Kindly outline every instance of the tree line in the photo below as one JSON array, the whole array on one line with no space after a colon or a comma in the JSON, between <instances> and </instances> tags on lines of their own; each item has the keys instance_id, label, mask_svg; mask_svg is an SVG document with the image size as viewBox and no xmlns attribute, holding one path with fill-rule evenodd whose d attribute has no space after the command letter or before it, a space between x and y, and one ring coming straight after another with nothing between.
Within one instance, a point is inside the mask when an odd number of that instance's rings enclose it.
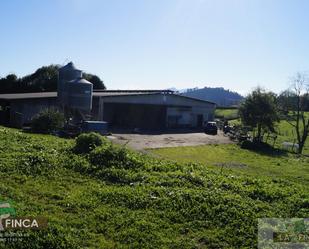
<instances>
[{"instance_id":1,"label":"tree line","mask_svg":"<svg viewBox=\"0 0 309 249\"><path fill-rule=\"evenodd\" d=\"M51 65L47 66L43 66L38 69L33 73L20 78L13 74L8 74L7 76L0 78L0 93L17 93L38 92L42 92L57 91L58 71L60 65ZM106 89L103 81L96 75L88 73L83 73L83 78L89 81L93 84L94 89Z\"/></svg>"},{"instance_id":2,"label":"tree line","mask_svg":"<svg viewBox=\"0 0 309 249\"><path fill-rule=\"evenodd\" d=\"M257 132L254 138L256 142L261 142L263 132L275 132L275 123L283 119L287 121L295 132L298 145L298 153L301 154L309 134L309 79L305 73L297 73L291 80L291 84L290 88L286 90L279 95L278 96L274 93L261 88L257 88L248 95L239 107L239 113L243 125L251 127L257 131Z\"/></svg>"}]
</instances>

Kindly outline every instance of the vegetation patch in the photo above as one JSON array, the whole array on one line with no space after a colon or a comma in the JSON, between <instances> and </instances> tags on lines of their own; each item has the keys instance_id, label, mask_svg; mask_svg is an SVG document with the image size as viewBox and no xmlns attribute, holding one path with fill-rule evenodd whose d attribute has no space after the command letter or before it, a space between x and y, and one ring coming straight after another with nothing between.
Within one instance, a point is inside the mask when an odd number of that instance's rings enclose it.
<instances>
[{"instance_id":1,"label":"vegetation patch","mask_svg":"<svg viewBox=\"0 0 309 249\"><path fill-rule=\"evenodd\" d=\"M186 150L197 151L190 160L178 162L174 160L157 159L133 152L125 148L113 145L108 142L99 145L89 153L76 154L73 149L76 144L76 140L68 140L47 135L25 134L13 129L0 128L0 178L0 201L11 200L18 216L46 216L49 222L48 229L30 233L29 238L21 242L0 242L0 248L224 248L257 248L257 218L268 217L309 217L308 199L308 175L307 162L304 158L295 158L291 155L278 159L241 149L235 145L183 148L177 157L189 155ZM233 162L247 164L245 168L232 167L222 171L212 164L218 163L218 158L224 163ZM207 154L209 160L196 163L188 162L202 158L197 156L202 150L204 159ZM266 164L262 166L251 166L256 159ZM277 176L271 176L265 173L275 172ZM161 150L151 151L160 154ZM174 153L170 148L170 156ZM248 170L248 174L243 173Z\"/></svg>"},{"instance_id":2,"label":"vegetation patch","mask_svg":"<svg viewBox=\"0 0 309 249\"><path fill-rule=\"evenodd\" d=\"M96 133L92 132L90 133L83 133L79 135L76 139L76 143L74 147L74 151L77 153L88 153L97 147L102 145L104 143L102 142L107 142L102 136Z\"/></svg>"},{"instance_id":3,"label":"vegetation patch","mask_svg":"<svg viewBox=\"0 0 309 249\"><path fill-rule=\"evenodd\" d=\"M248 166L247 165L243 163L229 162L225 162L227 163L217 163L214 165L221 167L232 168L236 167L240 168L244 168Z\"/></svg>"},{"instance_id":4,"label":"vegetation patch","mask_svg":"<svg viewBox=\"0 0 309 249\"><path fill-rule=\"evenodd\" d=\"M51 133L54 131L58 130L63 127L64 123L64 115L58 111L54 109L46 109L44 110L43 110L33 117L31 121L31 125L32 131L40 133Z\"/></svg>"},{"instance_id":5,"label":"vegetation patch","mask_svg":"<svg viewBox=\"0 0 309 249\"><path fill-rule=\"evenodd\" d=\"M304 186L309 184L309 167L309 157L301 156L275 149L267 150L253 150L243 149L235 144L223 144L221 145L208 145L189 147L162 148L149 150L152 153L164 159L168 159L180 163L197 163L205 165L205 167L221 171L223 168L225 173L247 175L258 178L265 177L272 179L285 179L297 183L302 183ZM232 164L237 165L246 165L246 167L223 167L226 165ZM222 167L218 167L218 165L225 165Z\"/></svg>"},{"instance_id":6,"label":"vegetation patch","mask_svg":"<svg viewBox=\"0 0 309 249\"><path fill-rule=\"evenodd\" d=\"M238 118L239 117L238 110L237 108L217 108L215 111L215 118L219 118L227 120L233 120Z\"/></svg>"}]
</instances>

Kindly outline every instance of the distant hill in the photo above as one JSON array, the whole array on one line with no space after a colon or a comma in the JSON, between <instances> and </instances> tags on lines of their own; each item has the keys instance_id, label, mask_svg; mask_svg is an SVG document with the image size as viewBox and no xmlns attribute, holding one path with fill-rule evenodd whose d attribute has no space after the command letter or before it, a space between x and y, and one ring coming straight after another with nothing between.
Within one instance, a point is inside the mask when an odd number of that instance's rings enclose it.
<instances>
[{"instance_id":1,"label":"distant hill","mask_svg":"<svg viewBox=\"0 0 309 249\"><path fill-rule=\"evenodd\" d=\"M234 106L239 104L239 103L243 98L243 96L242 96L236 92L231 91L223 88L224 87L219 87L213 88L209 87L206 87L202 88L198 88L188 89L180 94L184 95L185 96L197 98L214 102L219 106Z\"/></svg>"}]
</instances>

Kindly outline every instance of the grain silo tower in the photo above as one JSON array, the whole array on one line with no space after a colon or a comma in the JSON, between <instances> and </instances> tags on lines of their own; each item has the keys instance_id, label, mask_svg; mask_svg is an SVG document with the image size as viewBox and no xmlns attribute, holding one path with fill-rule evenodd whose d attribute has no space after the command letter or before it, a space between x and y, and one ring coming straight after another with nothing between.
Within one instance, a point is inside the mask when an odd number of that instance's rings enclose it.
<instances>
[{"instance_id":1,"label":"grain silo tower","mask_svg":"<svg viewBox=\"0 0 309 249\"><path fill-rule=\"evenodd\" d=\"M90 112L92 107L92 98L93 86L90 82L86 80L81 78L77 78L77 79L70 81L68 81L66 85L67 91L67 103L68 107L88 112Z\"/></svg>"},{"instance_id":2,"label":"grain silo tower","mask_svg":"<svg viewBox=\"0 0 309 249\"><path fill-rule=\"evenodd\" d=\"M85 120L85 115L90 113L92 107L92 103L93 85L88 81L82 78L82 71L76 68L72 62L69 63L59 69L58 86L58 91L57 91L59 103L67 119L72 118L76 122Z\"/></svg>"}]
</instances>

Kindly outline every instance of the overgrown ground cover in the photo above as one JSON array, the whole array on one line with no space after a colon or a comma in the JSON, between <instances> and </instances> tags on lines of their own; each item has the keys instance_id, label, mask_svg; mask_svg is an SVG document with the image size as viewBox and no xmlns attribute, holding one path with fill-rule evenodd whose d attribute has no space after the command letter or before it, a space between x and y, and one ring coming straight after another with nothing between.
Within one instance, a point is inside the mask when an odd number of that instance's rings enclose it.
<instances>
[{"instance_id":1,"label":"overgrown ground cover","mask_svg":"<svg viewBox=\"0 0 309 249\"><path fill-rule=\"evenodd\" d=\"M165 148L150 150L151 153L153 153L161 158L172 160L182 163L188 163L192 162L199 163L218 171L221 171L232 174L239 174L252 176L256 178L265 177L275 180L276 179L282 179L301 184L305 187L309 188L309 157L300 156L287 152L274 150L269 152L261 152L242 149L237 144L223 144L221 145L209 145L189 147L183 147Z\"/></svg>"},{"instance_id":2,"label":"overgrown ground cover","mask_svg":"<svg viewBox=\"0 0 309 249\"><path fill-rule=\"evenodd\" d=\"M16 130L0 127L0 201L12 200L18 216L46 216L49 220L49 229L32 233L29 238L19 243L0 243L0 248L256 248L257 226L257 217L309 217L309 199L305 176L299 181L289 177L272 177L260 175L246 176L234 172L217 170L206 164L186 164L156 159L114 146L107 142L88 154L77 154L73 152L74 141L46 135L25 134ZM301 172L307 172L304 167Z\"/></svg>"},{"instance_id":3,"label":"overgrown ground cover","mask_svg":"<svg viewBox=\"0 0 309 249\"><path fill-rule=\"evenodd\" d=\"M229 120L236 119L238 116L238 109L233 108L229 108L219 109L217 108L215 111L215 117L217 118L221 118Z\"/></svg>"}]
</instances>

